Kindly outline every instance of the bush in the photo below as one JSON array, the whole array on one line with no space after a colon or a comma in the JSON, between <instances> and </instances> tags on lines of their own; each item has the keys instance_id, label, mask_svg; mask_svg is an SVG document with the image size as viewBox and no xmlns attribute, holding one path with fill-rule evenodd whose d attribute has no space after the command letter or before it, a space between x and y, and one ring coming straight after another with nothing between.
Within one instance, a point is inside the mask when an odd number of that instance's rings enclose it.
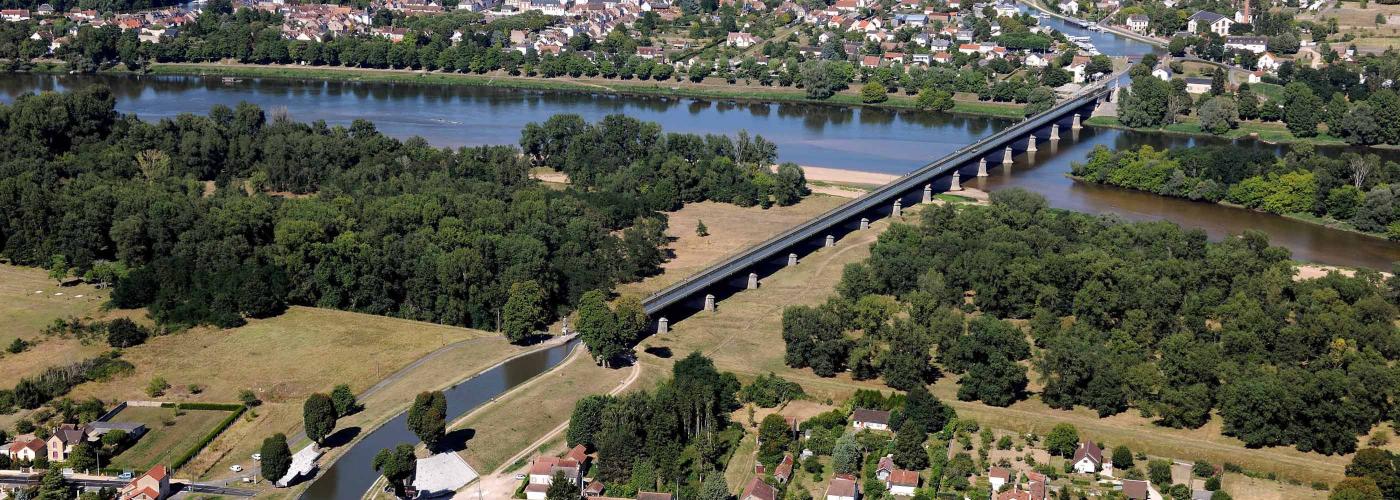
<instances>
[{"instance_id":1,"label":"bush","mask_svg":"<svg viewBox=\"0 0 1400 500\"><path fill-rule=\"evenodd\" d=\"M755 379L753 383L743 387L738 393L738 397L741 402L751 402L765 408L772 408L786 402L804 397L805 393L800 385L786 380L770 372L768 375L761 375Z\"/></svg>"},{"instance_id":2,"label":"bush","mask_svg":"<svg viewBox=\"0 0 1400 500\"><path fill-rule=\"evenodd\" d=\"M23 352L29 348L30 344L24 340L16 337L8 347L7 351L12 354L17 354Z\"/></svg>"},{"instance_id":3,"label":"bush","mask_svg":"<svg viewBox=\"0 0 1400 500\"><path fill-rule=\"evenodd\" d=\"M110 346L117 348L123 348L130 347L142 344L148 339L150 332L145 328L125 318L118 318L107 324L107 341Z\"/></svg>"},{"instance_id":4,"label":"bush","mask_svg":"<svg viewBox=\"0 0 1400 500\"><path fill-rule=\"evenodd\" d=\"M883 85L878 82L869 82L861 89L861 99L863 103L870 104L885 102L888 98L888 89Z\"/></svg>"},{"instance_id":5,"label":"bush","mask_svg":"<svg viewBox=\"0 0 1400 500\"><path fill-rule=\"evenodd\" d=\"M239 398L244 406L249 408L259 406L262 402L252 390L245 390L240 391Z\"/></svg>"},{"instance_id":6,"label":"bush","mask_svg":"<svg viewBox=\"0 0 1400 500\"><path fill-rule=\"evenodd\" d=\"M167 389L171 387L169 383L162 377L157 376L151 379L145 389L146 394L151 397L158 397L163 395Z\"/></svg>"}]
</instances>

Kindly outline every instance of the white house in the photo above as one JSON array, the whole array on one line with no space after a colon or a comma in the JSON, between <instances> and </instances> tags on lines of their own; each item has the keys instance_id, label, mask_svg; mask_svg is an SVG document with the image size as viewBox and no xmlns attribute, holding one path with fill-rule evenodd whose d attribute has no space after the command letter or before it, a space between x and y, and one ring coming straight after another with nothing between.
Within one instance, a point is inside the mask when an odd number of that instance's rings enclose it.
<instances>
[{"instance_id":1,"label":"white house","mask_svg":"<svg viewBox=\"0 0 1400 500\"><path fill-rule=\"evenodd\" d=\"M919 475L917 471L912 471L900 469L894 469L886 481L887 488L890 494L897 496L913 497L919 484Z\"/></svg>"},{"instance_id":2,"label":"white house","mask_svg":"<svg viewBox=\"0 0 1400 500\"><path fill-rule=\"evenodd\" d=\"M1150 23L1150 19L1146 15L1138 14L1127 16L1126 23L1130 30L1140 33L1145 33L1147 30Z\"/></svg>"},{"instance_id":3,"label":"white house","mask_svg":"<svg viewBox=\"0 0 1400 500\"><path fill-rule=\"evenodd\" d=\"M1004 2L999 2L993 7L997 17L1013 17L1017 15L1019 11L1014 3Z\"/></svg>"},{"instance_id":4,"label":"white house","mask_svg":"<svg viewBox=\"0 0 1400 500\"><path fill-rule=\"evenodd\" d=\"M1282 65L1282 60L1275 55L1269 52L1266 52L1260 56L1257 62L1257 68L1269 72L1276 71Z\"/></svg>"},{"instance_id":5,"label":"white house","mask_svg":"<svg viewBox=\"0 0 1400 500\"><path fill-rule=\"evenodd\" d=\"M758 39L749 33L741 32L732 32L728 34L726 43L727 45L739 48L747 48L758 43Z\"/></svg>"},{"instance_id":6,"label":"white house","mask_svg":"<svg viewBox=\"0 0 1400 500\"><path fill-rule=\"evenodd\" d=\"M536 10L545 15L552 16L563 16L567 14L564 4L558 0L529 0L528 8L524 10Z\"/></svg>"},{"instance_id":7,"label":"white house","mask_svg":"<svg viewBox=\"0 0 1400 500\"><path fill-rule=\"evenodd\" d=\"M1258 54L1266 51L1267 38L1254 36L1228 36L1225 41L1225 48L1228 50L1234 50L1247 51Z\"/></svg>"},{"instance_id":8,"label":"white house","mask_svg":"<svg viewBox=\"0 0 1400 500\"><path fill-rule=\"evenodd\" d=\"M1070 15L1078 15L1079 6L1077 2L1073 0L1062 0L1057 4L1058 10L1062 13Z\"/></svg>"},{"instance_id":9,"label":"white house","mask_svg":"<svg viewBox=\"0 0 1400 500\"><path fill-rule=\"evenodd\" d=\"M1198 11L1188 18L1187 31L1194 33L1201 31L1202 27L1221 36L1228 36L1230 27L1234 22L1230 18L1216 13L1202 10Z\"/></svg>"},{"instance_id":10,"label":"white house","mask_svg":"<svg viewBox=\"0 0 1400 500\"><path fill-rule=\"evenodd\" d=\"M528 477L529 484L525 487L526 499L531 500L544 500L556 472L563 472L565 478L570 481L577 487L581 486L581 477L579 463L571 459L562 459L557 457L547 456L536 459L532 465Z\"/></svg>"},{"instance_id":11,"label":"white house","mask_svg":"<svg viewBox=\"0 0 1400 500\"><path fill-rule=\"evenodd\" d=\"M1032 67L1044 67L1048 65L1048 60L1044 57L1038 54L1032 53L1023 58L1022 62L1025 66Z\"/></svg>"},{"instance_id":12,"label":"white house","mask_svg":"<svg viewBox=\"0 0 1400 500\"><path fill-rule=\"evenodd\" d=\"M31 18L29 11L24 9L5 9L0 11L0 19L11 22L18 22L28 20Z\"/></svg>"},{"instance_id":13,"label":"white house","mask_svg":"<svg viewBox=\"0 0 1400 500\"><path fill-rule=\"evenodd\" d=\"M994 467L989 468L988 475L989 482L993 492L999 491L1003 485L1007 484L1011 481L1012 471L1002 467Z\"/></svg>"},{"instance_id":14,"label":"white house","mask_svg":"<svg viewBox=\"0 0 1400 500\"><path fill-rule=\"evenodd\" d=\"M853 410L852 417L853 426L857 429L889 430L888 424L891 412L858 408Z\"/></svg>"},{"instance_id":15,"label":"white house","mask_svg":"<svg viewBox=\"0 0 1400 500\"><path fill-rule=\"evenodd\" d=\"M1103 464L1102 450L1091 441L1081 442L1076 450L1071 462L1075 471L1081 473L1096 473Z\"/></svg>"}]
</instances>

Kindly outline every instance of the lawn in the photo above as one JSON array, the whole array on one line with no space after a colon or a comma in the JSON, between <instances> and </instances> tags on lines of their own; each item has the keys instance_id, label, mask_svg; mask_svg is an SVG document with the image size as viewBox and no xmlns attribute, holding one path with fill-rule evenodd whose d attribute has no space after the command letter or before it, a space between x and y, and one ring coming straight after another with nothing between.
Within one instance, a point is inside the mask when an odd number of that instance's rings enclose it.
<instances>
[{"instance_id":1,"label":"lawn","mask_svg":"<svg viewBox=\"0 0 1400 500\"><path fill-rule=\"evenodd\" d=\"M226 330L200 328L151 339L148 343L126 350L125 358L137 367L133 376L107 382L83 384L73 391L73 397L95 396L107 400L152 399L144 391L147 381L156 376L165 378L173 388L157 398L165 401L238 402L241 390L253 390L263 403L235 424L185 468L188 474L201 477L214 469L246 458L268 434L281 431L291 436L300 431L301 404L312 392L328 392L337 384L346 383L358 394L419 358L442 347L466 341L472 358L450 366L434 365L444 377L463 378L506 357L516 349L489 332L334 310L294 307L278 317L251 321L247 326ZM362 418L378 418L410 401L414 393L452 382L397 388L393 391L379 391L367 407ZM421 384L431 384L434 378L416 374L412 379ZM189 390L190 384L198 385L199 392Z\"/></svg>"},{"instance_id":2,"label":"lawn","mask_svg":"<svg viewBox=\"0 0 1400 500\"><path fill-rule=\"evenodd\" d=\"M847 373L830 378L817 377L809 370L794 370L784 365L781 332L781 311L789 305L814 305L823 302L833 291L844 265L865 259L878 233L888 225L888 221L873 223L871 231L853 234L838 242L835 248L823 249L807 257L798 267L769 276L761 289L741 292L720 303L716 312L702 313L672 325L670 334L645 339L642 348L668 348L673 354L670 359L639 353L651 377L665 377L673 358L698 350L713 358L719 369L735 372L743 381L771 371L801 384L806 392L819 402L829 397L838 402L858 388L888 389L877 381L854 381ZM1001 408L955 400L956 380L946 376L931 389L961 414L995 428L1042 433L1061 421L1076 425L1084 436L1114 444L1129 443L1136 451L1188 460L1204 459L1213 463L1232 462L1254 471L1272 472L1307 483L1317 480L1338 481L1350 456L1328 456L1299 452L1291 448L1247 449L1236 439L1221 435L1218 417L1200 429L1172 429L1159 427L1132 411L1102 420L1093 412L1082 408L1073 411L1053 410L1034 398Z\"/></svg>"},{"instance_id":3,"label":"lawn","mask_svg":"<svg viewBox=\"0 0 1400 500\"><path fill-rule=\"evenodd\" d=\"M183 410L178 416L173 408L147 407L127 407L111 419L117 422L138 422L146 425L148 431L138 442L112 459L111 466L134 471L144 471L157 464L170 465L172 461L187 452L229 415L228 411L206 410Z\"/></svg>"}]
</instances>

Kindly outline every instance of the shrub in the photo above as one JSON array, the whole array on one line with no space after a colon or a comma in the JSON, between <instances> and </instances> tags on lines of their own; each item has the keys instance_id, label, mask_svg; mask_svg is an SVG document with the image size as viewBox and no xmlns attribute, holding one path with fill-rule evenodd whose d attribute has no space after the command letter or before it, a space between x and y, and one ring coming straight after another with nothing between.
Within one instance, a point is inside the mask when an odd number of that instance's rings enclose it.
<instances>
[{"instance_id":1,"label":"shrub","mask_svg":"<svg viewBox=\"0 0 1400 500\"><path fill-rule=\"evenodd\" d=\"M117 348L123 348L130 347L142 344L148 339L150 332L145 328L125 318L118 318L107 324L107 341L110 346Z\"/></svg>"},{"instance_id":2,"label":"shrub","mask_svg":"<svg viewBox=\"0 0 1400 500\"><path fill-rule=\"evenodd\" d=\"M151 379L148 383L145 391L148 396L153 397L158 397L164 394L166 390L172 386L162 377L157 376Z\"/></svg>"}]
</instances>

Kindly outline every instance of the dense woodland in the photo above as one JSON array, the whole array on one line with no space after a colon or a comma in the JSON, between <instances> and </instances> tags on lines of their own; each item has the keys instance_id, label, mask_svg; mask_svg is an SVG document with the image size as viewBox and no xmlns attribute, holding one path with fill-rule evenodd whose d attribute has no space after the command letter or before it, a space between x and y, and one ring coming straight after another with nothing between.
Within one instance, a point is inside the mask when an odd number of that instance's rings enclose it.
<instances>
[{"instance_id":1,"label":"dense woodland","mask_svg":"<svg viewBox=\"0 0 1400 500\"><path fill-rule=\"evenodd\" d=\"M1187 230L1166 222L1126 223L1107 217L1049 209L1043 197L1019 190L993 192L991 206L933 207L923 212L920 225L896 224L879 238L868 261L847 266L837 296L818 308L793 307L783 314L788 364L826 375L849 369L856 378L882 377L893 388L917 386L947 372L961 375L959 398L1003 406L1025 397L1029 375L1045 384L1038 397L1054 408L1088 407L1105 416L1133 409L1165 426L1199 428L1215 413L1223 419L1224 432L1252 446L1285 445L1326 454L1350 452L1376 423L1396 418L1400 394L1400 332L1394 324L1400 281L1369 271L1296 282L1287 250L1269 245L1266 237L1253 231L1213 244L1201 230ZM1023 328L1004 319L1028 320Z\"/></svg>"},{"instance_id":2,"label":"dense woodland","mask_svg":"<svg viewBox=\"0 0 1400 500\"><path fill-rule=\"evenodd\" d=\"M775 152L766 140L662 133L658 126L617 115L589 125L576 117L560 117L527 130L521 141L530 155L547 164L557 161L582 186L554 190L529 178L530 158L512 145L439 150L416 138L400 140L384 136L363 120L346 127L294 122L283 116L269 118L257 106L214 107L207 116L184 115L151 123L115 113L113 96L102 86L70 92L22 96L0 111L0 256L22 265L49 267L61 276L71 271L115 286L111 301L122 308L146 307L160 323L238 325L244 318L278 314L288 303L327 307L484 328L500 328L502 309L514 288L533 291L538 322L571 307L586 292L655 273L662 261L666 211L686 201L715 200L748 204L796 202L804 179L788 165L779 176L768 170Z\"/></svg>"},{"instance_id":3,"label":"dense woodland","mask_svg":"<svg viewBox=\"0 0 1400 500\"><path fill-rule=\"evenodd\" d=\"M1156 150L1149 146L1117 151L1099 145L1088 156L1087 161L1073 164L1072 173L1086 181L1148 191L1162 195L1214 202L1222 201L1277 214L1306 214L1345 222L1358 229L1400 240L1400 165L1392 161L1382 162L1378 156L1346 152L1334 156L1303 144L1280 157L1270 150L1217 146Z\"/></svg>"},{"instance_id":4,"label":"dense woodland","mask_svg":"<svg viewBox=\"0 0 1400 500\"><path fill-rule=\"evenodd\" d=\"M728 498L728 487L724 484L725 465L743 432L729 422L729 414L740 407L736 397L741 385L733 373L717 371L711 360L697 353L692 353L672 366L672 376L649 391L630 392L621 396L592 395L579 400L572 413L567 434L567 445L581 445L598 453L593 478L606 482L610 496L631 496L639 491L682 491L685 498L714 498L710 492L700 497L699 491L723 491L723 498Z\"/></svg>"}]
</instances>

